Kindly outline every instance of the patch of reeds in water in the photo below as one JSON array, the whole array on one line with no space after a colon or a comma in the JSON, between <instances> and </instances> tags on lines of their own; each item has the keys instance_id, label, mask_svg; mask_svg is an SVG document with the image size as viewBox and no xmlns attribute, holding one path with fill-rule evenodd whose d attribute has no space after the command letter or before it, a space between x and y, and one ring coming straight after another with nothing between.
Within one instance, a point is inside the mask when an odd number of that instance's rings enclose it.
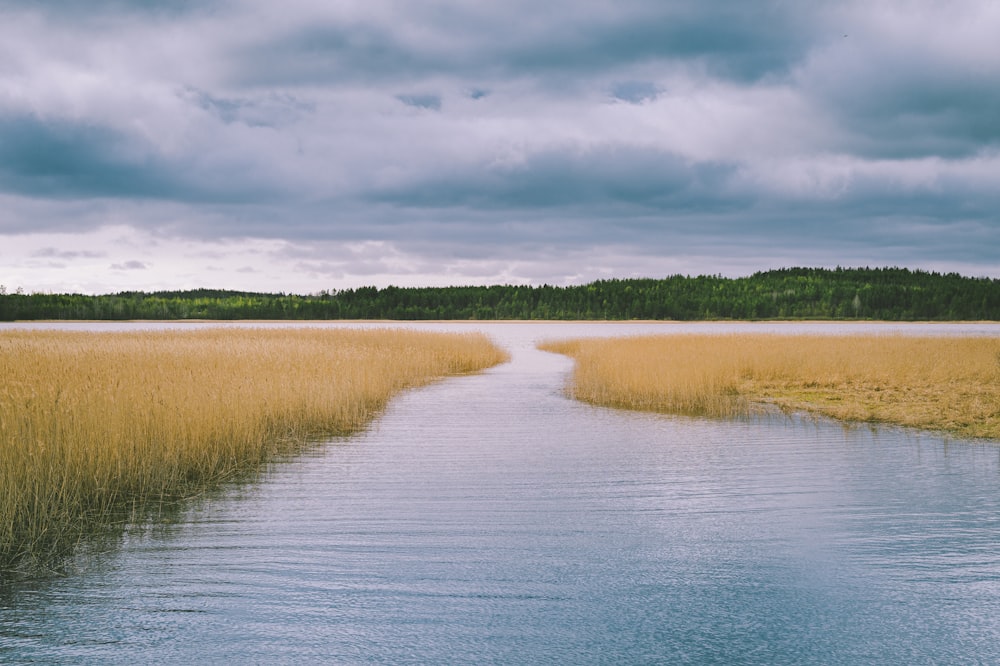
<instances>
[{"instance_id":1,"label":"patch of reeds in water","mask_svg":"<svg viewBox=\"0 0 1000 666\"><path fill-rule=\"evenodd\" d=\"M503 362L508 357L484 336L419 332L396 329L357 330L306 328L260 329L211 328L203 330L113 333L14 331L0 333L0 571L64 548L110 517L152 501L183 497L258 466L270 457L324 435L349 433L366 425L396 392L448 375L472 372Z\"/></svg>"},{"instance_id":2,"label":"patch of reeds in water","mask_svg":"<svg viewBox=\"0 0 1000 666\"><path fill-rule=\"evenodd\" d=\"M789 410L809 411L848 421L889 423L951 433L964 437L1000 439L1000 339L975 337L913 337L896 335L836 336L758 334L757 335L669 335L607 339L584 339L544 342L539 348L571 356L576 362L569 392L579 400L607 406L681 414L730 417L748 414L763 402Z\"/></svg>"}]
</instances>

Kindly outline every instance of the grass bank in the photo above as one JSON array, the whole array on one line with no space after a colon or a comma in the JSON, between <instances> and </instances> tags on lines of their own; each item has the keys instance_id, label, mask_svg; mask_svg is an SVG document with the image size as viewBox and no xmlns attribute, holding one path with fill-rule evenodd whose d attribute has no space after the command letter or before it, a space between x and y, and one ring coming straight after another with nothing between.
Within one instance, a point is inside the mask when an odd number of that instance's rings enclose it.
<instances>
[{"instance_id":1,"label":"grass bank","mask_svg":"<svg viewBox=\"0 0 1000 666\"><path fill-rule=\"evenodd\" d=\"M322 435L348 433L366 425L396 392L443 376L477 371L504 361L507 356L484 336L419 332L396 329L361 330L216 328L191 331L108 333L17 331L0 334L0 571L65 550L92 529L144 505L196 493Z\"/></svg>"},{"instance_id":2,"label":"grass bank","mask_svg":"<svg viewBox=\"0 0 1000 666\"><path fill-rule=\"evenodd\" d=\"M569 390L576 399L604 406L682 414L730 417L747 414L762 404L773 404L787 410L804 410L848 421L888 423L955 434L962 437L1000 439L1000 338L974 338L883 336L756 335L679 335L605 339L584 339L544 342L539 348L571 356L576 362Z\"/></svg>"}]
</instances>

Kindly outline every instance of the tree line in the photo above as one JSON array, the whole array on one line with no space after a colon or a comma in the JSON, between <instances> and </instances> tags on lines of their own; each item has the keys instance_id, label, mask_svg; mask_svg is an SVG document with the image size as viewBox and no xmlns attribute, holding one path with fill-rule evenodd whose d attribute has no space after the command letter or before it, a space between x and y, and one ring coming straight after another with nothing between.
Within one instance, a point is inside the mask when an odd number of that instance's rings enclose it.
<instances>
[{"instance_id":1,"label":"tree line","mask_svg":"<svg viewBox=\"0 0 1000 666\"><path fill-rule=\"evenodd\" d=\"M127 292L106 295L9 293L0 286L0 320L129 320L133 319L290 320L378 319L399 320L674 320L855 319L906 321L919 320L1000 320L1000 280L896 268L784 268L739 278L676 275L660 279L613 279L566 287L508 285L437 287L369 287L325 291L309 295L201 289L183 291Z\"/></svg>"}]
</instances>

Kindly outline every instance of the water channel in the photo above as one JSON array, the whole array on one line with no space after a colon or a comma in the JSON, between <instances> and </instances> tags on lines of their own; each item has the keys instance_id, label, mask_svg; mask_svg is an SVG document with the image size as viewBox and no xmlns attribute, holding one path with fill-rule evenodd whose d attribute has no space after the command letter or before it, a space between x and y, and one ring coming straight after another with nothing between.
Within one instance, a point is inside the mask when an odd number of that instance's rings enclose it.
<instances>
[{"instance_id":1,"label":"water channel","mask_svg":"<svg viewBox=\"0 0 1000 666\"><path fill-rule=\"evenodd\" d=\"M512 362L478 375L453 378L404 394L363 434L329 441L294 459L276 462L259 481L192 502L174 522L134 532L61 574L0 590L0 663L104 664L277 663L392 664L471 663L590 664L890 664L1000 663L1000 445L961 441L893 428L845 427L825 420L775 415L740 421L722 421L616 411L574 403L562 394L571 361L533 349L536 339L648 332L783 330L791 332L896 331L939 334L1000 334L999 325L863 327L829 324L423 324L435 330L484 330L512 352Z\"/></svg>"}]
</instances>

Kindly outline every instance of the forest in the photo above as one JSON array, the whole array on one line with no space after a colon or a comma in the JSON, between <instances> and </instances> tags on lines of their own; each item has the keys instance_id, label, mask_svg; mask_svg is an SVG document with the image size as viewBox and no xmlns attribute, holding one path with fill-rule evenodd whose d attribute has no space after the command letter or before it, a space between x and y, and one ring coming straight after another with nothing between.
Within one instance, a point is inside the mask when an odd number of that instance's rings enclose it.
<instances>
[{"instance_id":1,"label":"forest","mask_svg":"<svg viewBox=\"0 0 1000 666\"><path fill-rule=\"evenodd\" d=\"M678 275L657 279L609 279L576 286L531 286L517 285L332 289L308 295L201 289L144 293L131 291L102 295L9 292L0 286L0 320L169 320L192 319L225 320L326 320L347 319L408 320L687 320L846 319L906 321L1000 320L1000 279L977 278L900 268L784 268L738 278L704 275L695 277Z\"/></svg>"}]
</instances>

